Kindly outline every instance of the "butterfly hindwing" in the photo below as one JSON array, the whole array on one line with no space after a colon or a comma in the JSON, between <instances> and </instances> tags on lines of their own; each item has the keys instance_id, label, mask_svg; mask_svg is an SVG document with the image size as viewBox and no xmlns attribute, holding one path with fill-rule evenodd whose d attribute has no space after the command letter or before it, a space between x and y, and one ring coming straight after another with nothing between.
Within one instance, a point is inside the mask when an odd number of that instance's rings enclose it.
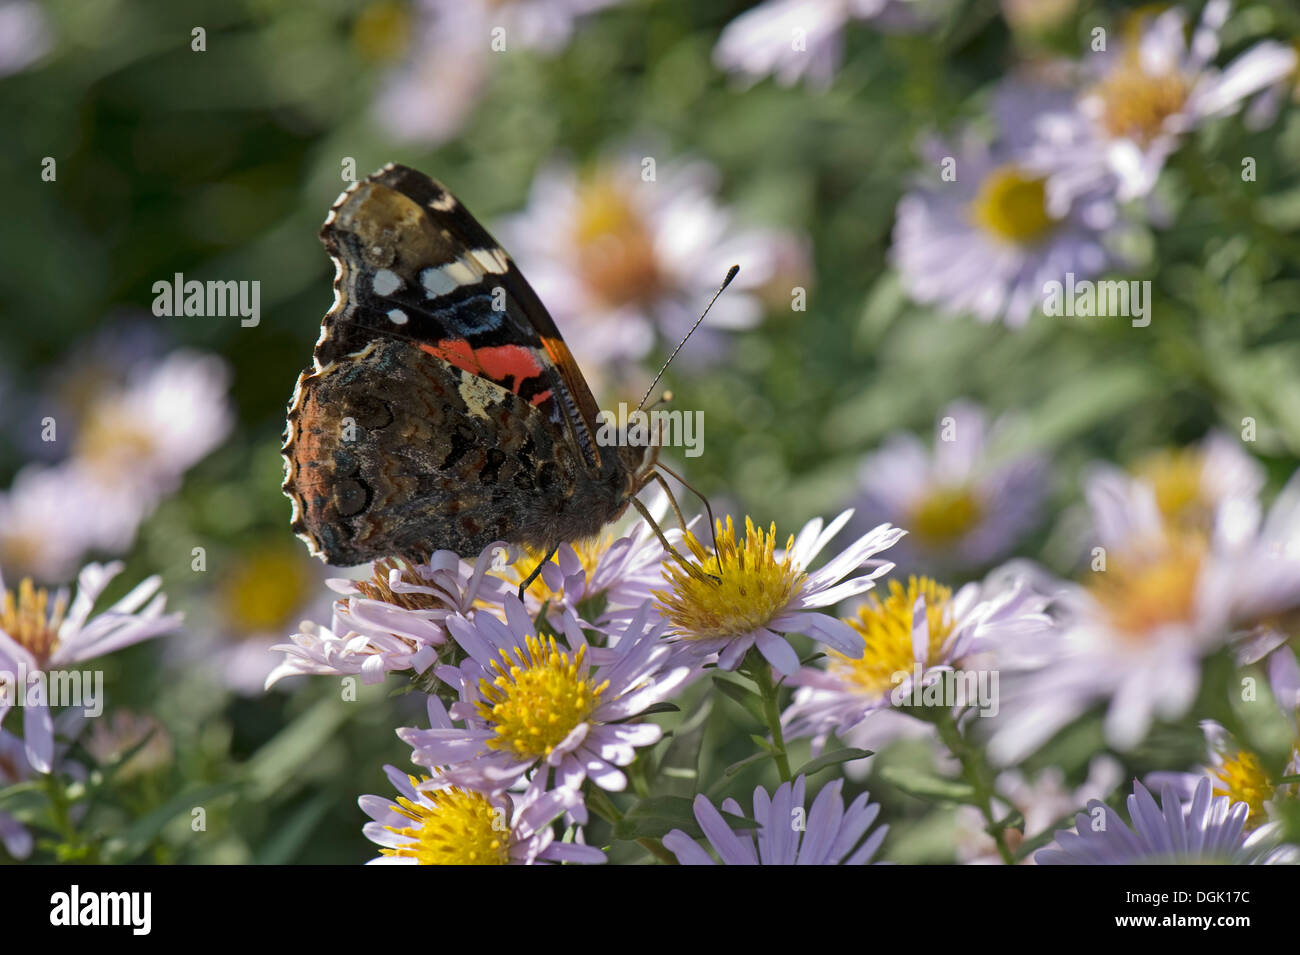
<instances>
[{"instance_id":1,"label":"butterfly hindwing","mask_svg":"<svg viewBox=\"0 0 1300 955\"><path fill-rule=\"evenodd\" d=\"M517 528L528 528L546 538L551 524L564 516L555 503L572 500L581 467L564 445L558 445L541 412L513 392L395 340L378 340L350 359L303 375L290 415L290 433L286 447L291 465L285 487L295 495L295 530L332 563L348 565L391 554L419 557L439 548L472 555L494 540L521 541Z\"/></svg>"}]
</instances>

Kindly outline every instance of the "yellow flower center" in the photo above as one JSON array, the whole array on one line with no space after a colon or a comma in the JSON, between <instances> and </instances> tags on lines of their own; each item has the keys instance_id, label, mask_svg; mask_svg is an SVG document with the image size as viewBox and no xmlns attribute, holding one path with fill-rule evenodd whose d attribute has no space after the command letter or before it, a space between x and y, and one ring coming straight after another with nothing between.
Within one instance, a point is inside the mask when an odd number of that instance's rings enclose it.
<instances>
[{"instance_id":1,"label":"yellow flower center","mask_svg":"<svg viewBox=\"0 0 1300 955\"><path fill-rule=\"evenodd\" d=\"M993 170L982 182L972 203L971 214L975 223L997 239L1024 245L1035 243L1053 229L1056 223L1047 211L1045 179L1033 176L1010 163Z\"/></svg>"},{"instance_id":2,"label":"yellow flower center","mask_svg":"<svg viewBox=\"0 0 1300 955\"><path fill-rule=\"evenodd\" d=\"M1211 516L1202 498L1201 484L1204 460L1203 452L1198 448L1190 448L1156 451L1142 458L1134 467L1134 474L1152 486L1160 514L1172 524L1190 527L1203 526Z\"/></svg>"},{"instance_id":3,"label":"yellow flower center","mask_svg":"<svg viewBox=\"0 0 1300 955\"><path fill-rule=\"evenodd\" d=\"M1106 570L1094 574L1089 589L1106 612L1113 626L1127 636L1141 638L1162 625L1189 622L1194 616L1199 574L1206 547L1204 539L1196 535L1170 536L1154 555L1133 560L1115 559Z\"/></svg>"},{"instance_id":4,"label":"yellow flower center","mask_svg":"<svg viewBox=\"0 0 1300 955\"><path fill-rule=\"evenodd\" d=\"M590 715L599 704L601 695L609 684L608 680L597 685L587 675L585 664L586 645L582 646L572 657L558 647L554 636L542 639L529 635L524 649L515 648L513 659L505 649L500 651L501 660L493 660L491 677L480 680L481 700L476 704L479 714L495 731L496 735L487 741L491 748L509 751L522 758L540 758L547 755Z\"/></svg>"},{"instance_id":5,"label":"yellow flower center","mask_svg":"<svg viewBox=\"0 0 1300 955\"><path fill-rule=\"evenodd\" d=\"M1166 120L1182 110L1190 91L1190 84L1187 78L1175 70L1153 75L1143 69L1134 49L1121 64L1094 87L1092 92L1101 103L1101 125L1112 137L1131 139L1141 145L1147 145L1163 131Z\"/></svg>"},{"instance_id":6,"label":"yellow flower center","mask_svg":"<svg viewBox=\"0 0 1300 955\"><path fill-rule=\"evenodd\" d=\"M58 645L60 629L67 609L67 598L62 593L55 597L52 608L49 591L44 588L36 588L30 578L24 578L20 584L16 595L12 590L5 590L0 605L0 630L31 653L39 666L43 667Z\"/></svg>"},{"instance_id":7,"label":"yellow flower center","mask_svg":"<svg viewBox=\"0 0 1300 955\"><path fill-rule=\"evenodd\" d=\"M366 7L354 22L352 38L354 46L363 57L373 62L389 62L399 59L407 49L412 26L410 13L406 4L392 0L381 0Z\"/></svg>"},{"instance_id":8,"label":"yellow flower center","mask_svg":"<svg viewBox=\"0 0 1300 955\"><path fill-rule=\"evenodd\" d=\"M912 640L913 608L918 597L924 596L930 640L926 665L936 664L939 651L952 630L952 622L946 616L952 590L927 577L910 576L905 588L896 580L889 581L889 594L882 600L873 593L855 617L845 621L864 638L864 652L861 658L849 658L833 650L829 651L828 671L867 696L876 697L886 693L896 685L895 674L912 671L914 663Z\"/></svg>"},{"instance_id":9,"label":"yellow flower center","mask_svg":"<svg viewBox=\"0 0 1300 955\"><path fill-rule=\"evenodd\" d=\"M907 528L924 543L932 545L948 544L960 539L979 523L983 516L983 510L980 502L969 487L935 487L914 504L907 519Z\"/></svg>"},{"instance_id":10,"label":"yellow flower center","mask_svg":"<svg viewBox=\"0 0 1300 955\"><path fill-rule=\"evenodd\" d=\"M96 472L116 480L124 478L136 471L141 461L153 460L159 450L155 438L136 413L121 399L102 398L97 402L89 406L86 419L78 432L75 453L89 462Z\"/></svg>"},{"instance_id":11,"label":"yellow flower center","mask_svg":"<svg viewBox=\"0 0 1300 955\"><path fill-rule=\"evenodd\" d=\"M485 795L453 787L425 793L430 806L399 796L391 808L412 821L413 825L402 828L388 826L388 830L411 840L401 847L380 849L383 855L417 859L419 865L509 865L511 830L502 807L494 806ZM411 777L412 783L417 784L423 780Z\"/></svg>"},{"instance_id":12,"label":"yellow flower center","mask_svg":"<svg viewBox=\"0 0 1300 955\"><path fill-rule=\"evenodd\" d=\"M1215 778L1213 794L1217 796L1227 795L1234 801L1245 802L1251 807L1245 826L1247 830L1254 829L1267 820L1264 803L1273 797L1274 788L1256 755L1243 749L1233 754L1225 756L1221 765L1211 770Z\"/></svg>"},{"instance_id":13,"label":"yellow flower center","mask_svg":"<svg viewBox=\"0 0 1300 955\"><path fill-rule=\"evenodd\" d=\"M598 175L581 188L573 238L578 251L578 269L587 285L608 305L636 304L652 301L659 296L663 283L652 233L640 212L626 197L624 189L606 175Z\"/></svg>"},{"instance_id":14,"label":"yellow flower center","mask_svg":"<svg viewBox=\"0 0 1300 955\"><path fill-rule=\"evenodd\" d=\"M605 533L571 544L588 583L597 565L614 540L612 534ZM526 579L547 555L546 551L523 545L521 556L498 575L516 585ZM526 591L540 601L560 601L564 595L563 591L551 591L539 573Z\"/></svg>"},{"instance_id":15,"label":"yellow flower center","mask_svg":"<svg viewBox=\"0 0 1300 955\"><path fill-rule=\"evenodd\" d=\"M679 634L691 640L743 635L768 624L787 606L806 575L788 556L775 557L775 522L766 534L746 518L744 542L737 543L731 516L717 524L717 554L704 547L691 531L686 533L683 542L695 559L684 568L668 561L663 567L671 590L654 592L660 609ZM796 539L791 534L786 545L787 556Z\"/></svg>"},{"instance_id":16,"label":"yellow flower center","mask_svg":"<svg viewBox=\"0 0 1300 955\"><path fill-rule=\"evenodd\" d=\"M221 583L221 605L225 607L231 625L239 634L253 634L281 628L293 620L295 612L305 603L315 581L299 551L289 546L269 545L254 550L240 559Z\"/></svg>"}]
</instances>

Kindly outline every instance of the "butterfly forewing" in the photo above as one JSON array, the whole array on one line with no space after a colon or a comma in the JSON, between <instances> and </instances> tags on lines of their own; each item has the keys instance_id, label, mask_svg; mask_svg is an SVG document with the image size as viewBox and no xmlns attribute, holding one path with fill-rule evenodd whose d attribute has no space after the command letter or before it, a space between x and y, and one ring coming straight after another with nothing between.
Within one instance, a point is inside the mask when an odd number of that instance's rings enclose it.
<instances>
[{"instance_id":1,"label":"butterfly forewing","mask_svg":"<svg viewBox=\"0 0 1300 955\"><path fill-rule=\"evenodd\" d=\"M285 490L294 505L293 527L317 555L334 564L354 564L389 555L419 557L438 548L473 554L496 539L547 547L593 534L625 507L635 479L620 455L595 444L596 403L549 315L507 254L443 186L419 172L393 164L347 191L332 208L320 236L336 264L335 304L325 316L312 367L301 375L289 409L285 443Z\"/></svg>"},{"instance_id":2,"label":"butterfly forewing","mask_svg":"<svg viewBox=\"0 0 1300 955\"><path fill-rule=\"evenodd\" d=\"M391 165L340 196L321 233L322 240L339 265L339 304L325 318L325 334L316 351L318 366L355 351L377 336L403 338L477 376L489 379L531 402L559 427L594 472L600 468L600 452L592 436L598 408L550 315L506 252L443 185L405 166Z\"/></svg>"}]
</instances>

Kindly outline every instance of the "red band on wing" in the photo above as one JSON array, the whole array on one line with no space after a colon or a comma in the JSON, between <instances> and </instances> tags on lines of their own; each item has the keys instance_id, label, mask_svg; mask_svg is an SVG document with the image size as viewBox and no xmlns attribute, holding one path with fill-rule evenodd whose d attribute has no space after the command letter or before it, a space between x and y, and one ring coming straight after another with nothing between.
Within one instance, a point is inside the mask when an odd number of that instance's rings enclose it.
<instances>
[{"instance_id":1,"label":"red band on wing","mask_svg":"<svg viewBox=\"0 0 1300 955\"><path fill-rule=\"evenodd\" d=\"M542 374L542 367L532 348L521 345L486 346L475 350L464 339L448 339L439 342L435 345L421 344L420 348L430 354L445 360L456 367L505 386L509 379L509 389L518 395L526 380L537 378ZM539 404L551 395L549 390L533 397L532 404Z\"/></svg>"}]
</instances>

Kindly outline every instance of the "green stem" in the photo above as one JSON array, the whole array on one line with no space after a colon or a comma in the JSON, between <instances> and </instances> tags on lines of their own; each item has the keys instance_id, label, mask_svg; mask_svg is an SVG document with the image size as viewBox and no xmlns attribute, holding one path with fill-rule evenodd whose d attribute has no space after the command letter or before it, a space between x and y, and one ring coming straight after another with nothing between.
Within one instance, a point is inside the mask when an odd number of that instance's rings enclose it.
<instances>
[{"instance_id":1,"label":"green stem","mask_svg":"<svg viewBox=\"0 0 1300 955\"><path fill-rule=\"evenodd\" d=\"M616 829L625 816L602 789L589 783L587 787L586 800L589 808ZM635 839L637 844L644 848L661 861L674 865L679 864L676 856L664 847L661 840L650 837L639 837Z\"/></svg>"},{"instance_id":2,"label":"green stem","mask_svg":"<svg viewBox=\"0 0 1300 955\"><path fill-rule=\"evenodd\" d=\"M66 842L73 845L77 842L77 835L75 827L72 823L67 800L63 788L61 780L53 772L45 777L47 793L50 799L51 815L54 827Z\"/></svg>"},{"instance_id":3,"label":"green stem","mask_svg":"<svg viewBox=\"0 0 1300 955\"><path fill-rule=\"evenodd\" d=\"M641 750L637 755L632 764L628 767L627 774L638 797L644 799L650 796L645 761L647 750Z\"/></svg>"},{"instance_id":4,"label":"green stem","mask_svg":"<svg viewBox=\"0 0 1300 955\"><path fill-rule=\"evenodd\" d=\"M775 751L774 756L779 774L783 782L789 782L792 777L781 726L778 699L778 690L773 681L770 666L761 658L754 661L748 672L754 681L761 697L767 726L772 736Z\"/></svg>"},{"instance_id":5,"label":"green stem","mask_svg":"<svg viewBox=\"0 0 1300 955\"><path fill-rule=\"evenodd\" d=\"M647 837L641 837L636 840L637 844L648 850L653 855L661 861L671 865L678 865L679 863L675 855L664 847L661 841L658 839Z\"/></svg>"},{"instance_id":6,"label":"green stem","mask_svg":"<svg viewBox=\"0 0 1300 955\"><path fill-rule=\"evenodd\" d=\"M612 826L616 826L623 818L623 814L603 790L593 784L589 783L587 787L586 800L587 805L598 815Z\"/></svg>"},{"instance_id":7,"label":"green stem","mask_svg":"<svg viewBox=\"0 0 1300 955\"><path fill-rule=\"evenodd\" d=\"M994 792L994 775L981 748L973 745L964 737L951 711L946 708L939 708L933 719L941 739L951 754L961 762L964 777L974 790L972 802L980 811L984 818L988 834L993 838L999 854L1005 864L1015 865L1015 857L1006 841L1006 820L996 820L992 804Z\"/></svg>"}]
</instances>

